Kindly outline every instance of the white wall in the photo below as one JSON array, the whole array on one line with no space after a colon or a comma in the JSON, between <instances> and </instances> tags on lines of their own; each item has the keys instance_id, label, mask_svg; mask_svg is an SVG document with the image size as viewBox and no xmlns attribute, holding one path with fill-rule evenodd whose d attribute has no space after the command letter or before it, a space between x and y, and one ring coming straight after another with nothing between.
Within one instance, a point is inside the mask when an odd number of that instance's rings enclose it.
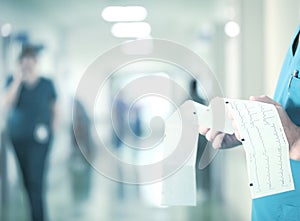
<instances>
[{"instance_id":1,"label":"white wall","mask_svg":"<svg viewBox=\"0 0 300 221\"><path fill-rule=\"evenodd\" d=\"M148 10L149 16L147 20L152 26L152 37L175 41L186 46L195 51L206 61L216 74L224 90L226 96L247 99L249 95L267 94L272 96L281 64L286 52L290 39L299 21L299 2L295 0L264 0L230 0L200 1L196 0L191 2L175 1L170 2L160 1L153 1L144 2ZM64 98L66 107L68 96L73 94L79 79L87 67L94 59L105 51L122 42L124 40L115 38L110 34L111 24L103 21L100 16L101 10L108 3L95 1L77 6L69 5L60 1L47 1L47 6L43 5L42 1L35 6L31 4L25 8L18 4L14 4L9 1L2 1L0 9L0 25L4 22L8 21L12 23L14 31L24 29L29 31L35 41L47 42L44 60L42 67L46 73L53 73L61 92L67 92ZM233 215L232 220L243 221L249 220L251 203L247 181L246 166L243 149L239 148L226 151L222 151L221 157L225 168L214 175L223 177L224 181L223 189L224 197L224 204L228 209L228 213ZM235 39L229 39L224 35L223 26L228 18L224 14L228 5L234 8L236 12L235 20L241 25L241 34ZM209 43L203 43L199 36L204 26L210 27L212 36Z\"/></svg>"}]
</instances>

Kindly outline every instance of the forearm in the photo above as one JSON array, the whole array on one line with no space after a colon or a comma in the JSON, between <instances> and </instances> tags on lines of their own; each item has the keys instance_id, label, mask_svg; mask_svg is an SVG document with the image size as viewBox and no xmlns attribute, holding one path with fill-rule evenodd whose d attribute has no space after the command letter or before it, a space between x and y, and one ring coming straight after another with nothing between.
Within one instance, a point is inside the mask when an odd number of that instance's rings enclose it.
<instances>
[{"instance_id":1,"label":"forearm","mask_svg":"<svg viewBox=\"0 0 300 221\"><path fill-rule=\"evenodd\" d=\"M20 94L21 83L22 82L18 80L14 80L9 88L4 95L4 99L3 100L4 104L4 108L7 110L9 110L16 102Z\"/></svg>"}]
</instances>

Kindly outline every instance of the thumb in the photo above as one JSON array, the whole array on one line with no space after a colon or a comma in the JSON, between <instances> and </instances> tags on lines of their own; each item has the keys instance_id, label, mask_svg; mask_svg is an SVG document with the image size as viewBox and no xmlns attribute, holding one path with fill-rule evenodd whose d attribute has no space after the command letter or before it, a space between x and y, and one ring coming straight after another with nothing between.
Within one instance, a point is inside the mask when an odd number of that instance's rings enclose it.
<instances>
[{"instance_id":1,"label":"thumb","mask_svg":"<svg viewBox=\"0 0 300 221\"><path fill-rule=\"evenodd\" d=\"M276 106L280 105L279 103L269 97L265 95L260 95L262 96L251 96L250 95L249 100L254 101L262 102L264 103L268 103Z\"/></svg>"}]
</instances>

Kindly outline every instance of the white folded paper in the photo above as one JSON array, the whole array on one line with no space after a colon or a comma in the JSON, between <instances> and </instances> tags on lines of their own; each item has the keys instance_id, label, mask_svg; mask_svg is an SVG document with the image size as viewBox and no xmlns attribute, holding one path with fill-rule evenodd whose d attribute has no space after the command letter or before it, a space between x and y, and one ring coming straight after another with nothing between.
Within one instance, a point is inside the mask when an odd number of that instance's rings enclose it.
<instances>
[{"instance_id":1,"label":"white folded paper","mask_svg":"<svg viewBox=\"0 0 300 221\"><path fill-rule=\"evenodd\" d=\"M193 101L187 101L175 112L167 119L165 126L164 153L164 158L168 157L172 154L177 154L176 159L179 159L171 162L165 161L163 170L172 169L174 173L162 180L162 186L161 205L166 206L195 206L197 201L196 197L197 195L196 184L195 169L197 149L198 133L198 119L196 115L196 112Z\"/></svg>"}]
</instances>

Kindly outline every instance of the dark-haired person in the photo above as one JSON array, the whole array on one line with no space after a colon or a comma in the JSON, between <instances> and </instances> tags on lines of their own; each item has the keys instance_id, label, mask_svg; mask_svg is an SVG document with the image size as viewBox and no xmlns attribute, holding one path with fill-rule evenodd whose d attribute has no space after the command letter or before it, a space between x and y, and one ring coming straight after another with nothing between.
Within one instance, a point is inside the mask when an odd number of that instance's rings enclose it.
<instances>
[{"instance_id":1,"label":"dark-haired person","mask_svg":"<svg viewBox=\"0 0 300 221\"><path fill-rule=\"evenodd\" d=\"M43 181L45 166L49 149L52 139L55 114L56 93L52 81L38 75L37 66L37 50L33 47L24 47L19 57L19 66L16 74L8 79L4 101L8 112L7 125L7 130L9 138L14 148L20 167L23 177L24 185L29 197L31 211L32 221L44 221Z\"/></svg>"},{"instance_id":2,"label":"dark-haired person","mask_svg":"<svg viewBox=\"0 0 300 221\"><path fill-rule=\"evenodd\" d=\"M251 100L273 104L277 108L289 145L289 151L292 173L295 186L295 190L272 195L255 199L252 202L252 221L273 221L277 220L284 221L293 221L300 220L300 73L300 54L299 41L300 25L294 35L284 62L282 68L277 85L274 97L274 100L266 96L254 97L250 97ZM208 128L200 128L200 133L206 136L207 140L211 141L213 146L216 148L231 147L240 144L238 131L235 132L236 136L228 135L217 131L213 131Z\"/></svg>"}]
</instances>

